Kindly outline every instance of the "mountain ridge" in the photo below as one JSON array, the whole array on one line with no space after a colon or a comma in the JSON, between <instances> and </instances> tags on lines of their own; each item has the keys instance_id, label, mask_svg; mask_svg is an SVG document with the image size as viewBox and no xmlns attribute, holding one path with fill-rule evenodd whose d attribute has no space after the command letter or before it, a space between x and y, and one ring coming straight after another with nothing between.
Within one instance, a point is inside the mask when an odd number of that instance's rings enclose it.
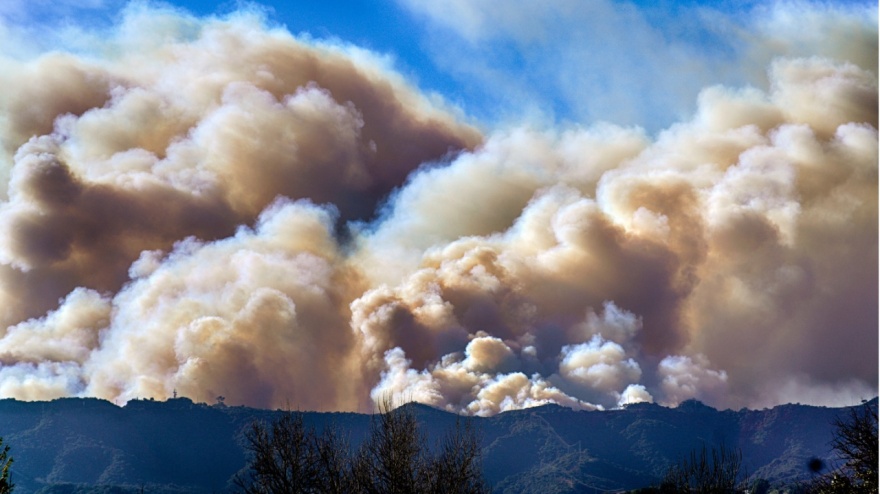
<instances>
[{"instance_id":1,"label":"mountain ridge","mask_svg":"<svg viewBox=\"0 0 880 494\"><path fill-rule=\"evenodd\" d=\"M806 467L809 458L820 458L827 466L838 462L830 447L834 418L845 417L851 407L833 408L791 404L760 410L717 410L693 400L672 409L654 404L633 404L621 410L577 411L554 404L502 413L491 417L468 417L482 434L484 474L497 493L559 492L566 493L633 489L655 483L669 465L701 445L734 447L742 450L744 467L751 476L779 484L805 479L810 475ZM133 400L122 407L96 398L65 398L47 402L0 400L0 434L11 447L16 493L66 493L102 490L108 492L173 492L178 493L221 492L228 489L230 479L246 465L244 429L254 420L269 421L283 411L198 403L182 397L165 401ZM335 426L347 433L354 447L368 435L370 415L347 412L303 412L305 424L319 428ZM422 404L409 404L433 445L460 416ZM867 404L877 408L877 398Z\"/></svg>"}]
</instances>

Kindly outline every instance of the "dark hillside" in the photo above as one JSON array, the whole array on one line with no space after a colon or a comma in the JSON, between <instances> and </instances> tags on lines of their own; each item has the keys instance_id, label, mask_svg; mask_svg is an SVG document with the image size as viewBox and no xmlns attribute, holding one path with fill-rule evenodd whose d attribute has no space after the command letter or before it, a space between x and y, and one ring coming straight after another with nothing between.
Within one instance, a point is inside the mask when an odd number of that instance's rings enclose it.
<instances>
[{"instance_id":1,"label":"dark hillside","mask_svg":"<svg viewBox=\"0 0 880 494\"><path fill-rule=\"evenodd\" d=\"M640 487L653 483L671 463L701 445L740 447L745 465L752 477L778 483L807 478L806 463L813 456L833 462L829 446L833 419L847 410L788 404L768 410L719 411L690 400L674 409L648 404L635 404L623 410L583 412L552 405L505 413L489 418L471 418L483 436L485 475L499 493L548 493L599 492ZM229 479L244 466L243 431L253 420L271 421L276 412L239 407L198 404L183 397L165 402L134 400L122 408L98 399L62 399L49 402L24 402L0 399L0 435L12 448L16 493L135 492L214 492L227 490ZM345 432L354 446L361 442L369 430L370 416L350 413L309 413L304 414L306 424L320 429L332 425ZM456 422L457 416L422 405L410 404L426 433L428 444L434 444Z\"/></svg>"}]
</instances>

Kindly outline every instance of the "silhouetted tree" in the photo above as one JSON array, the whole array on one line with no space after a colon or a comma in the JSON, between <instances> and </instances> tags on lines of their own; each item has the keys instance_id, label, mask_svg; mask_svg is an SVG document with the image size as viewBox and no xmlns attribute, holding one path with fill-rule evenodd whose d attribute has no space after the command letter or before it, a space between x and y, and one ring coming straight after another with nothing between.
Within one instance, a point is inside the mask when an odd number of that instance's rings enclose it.
<instances>
[{"instance_id":1,"label":"silhouetted tree","mask_svg":"<svg viewBox=\"0 0 880 494\"><path fill-rule=\"evenodd\" d=\"M816 494L878 493L878 413L868 404L850 409L848 418L837 417L834 422L835 430L831 444L834 450L838 452L845 463L841 468L812 480L808 485L808 492Z\"/></svg>"},{"instance_id":2,"label":"silhouetted tree","mask_svg":"<svg viewBox=\"0 0 880 494\"><path fill-rule=\"evenodd\" d=\"M835 419L835 434L832 443L832 447L841 454L846 463L845 468L850 472L854 485L863 488L864 492L878 492L878 413L867 405L862 407L850 409L850 416L848 421L840 418Z\"/></svg>"},{"instance_id":3,"label":"silhouetted tree","mask_svg":"<svg viewBox=\"0 0 880 494\"><path fill-rule=\"evenodd\" d=\"M663 493L682 493L723 494L739 492L742 463L742 456L739 450L729 449L723 445L719 448L713 448L710 452L704 445L699 451L695 450L691 451L690 455L668 469L659 487L659 491Z\"/></svg>"},{"instance_id":4,"label":"silhouetted tree","mask_svg":"<svg viewBox=\"0 0 880 494\"><path fill-rule=\"evenodd\" d=\"M336 426L326 426L320 436L313 436L314 440L315 456L317 463L317 484L321 486L320 492L328 494L344 494L356 492L352 470L351 448L347 439L342 436Z\"/></svg>"},{"instance_id":5,"label":"silhouetted tree","mask_svg":"<svg viewBox=\"0 0 880 494\"><path fill-rule=\"evenodd\" d=\"M482 457L479 439L472 422L458 419L453 430L448 433L431 465L429 471L430 492L434 494L481 494L491 492L483 478L481 461Z\"/></svg>"},{"instance_id":6,"label":"silhouetted tree","mask_svg":"<svg viewBox=\"0 0 880 494\"><path fill-rule=\"evenodd\" d=\"M384 397L379 404L379 414L373 417L370 436L360 449L354 462L353 470L358 492L373 494L485 494L491 491L484 480L482 472L482 454L479 437L471 421L457 419L455 426L438 445L434 455L425 448L426 440L420 429L412 408L406 407L393 408L391 400Z\"/></svg>"},{"instance_id":7,"label":"silhouetted tree","mask_svg":"<svg viewBox=\"0 0 880 494\"><path fill-rule=\"evenodd\" d=\"M305 427L301 414L286 413L269 426L256 421L246 433L251 459L246 473L235 478L235 483L241 492L247 494L303 493L338 494L345 493L362 494L486 494L490 491L482 477L480 441L470 421L458 420L455 427L438 446L434 455L425 446L426 442L412 409L408 407L393 408L390 400L384 399L379 404L379 413L372 417L370 435L354 453L336 427L325 427L320 435L312 428Z\"/></svg>"},{"instance_id":8,"label":"silhouetted tree","mask_svg":"<svg viewBox=\"0 0 880 494\"><path fill-rule=\"evenodd\" d=\"M12 492L14 488L11 477L11 467L14 459L9 455L10 447L9 445L3 445L3 439L0 437L0 494L7 494Z\"/></svg>"},{"instance_id":9,"label":"silhouetted tree","mask_svg":"<svg viewBox=\"0 0 880 494\"><path fill-rule=\"evenodd\" d=\"M390 398L385 397L379 404L379 413L373 416L370 435L358 452L355 461L355 478L360 492L371 494L412 494L428 492L429 486L429 461L423 448L424 438L419 429L415 415L410 408L402 407L394 409Z\"/></svg>"},{"instance_id":10,"label":"silhouetted tree","mask_svg":"<svg viewBox=\"0 0 880 494\"><path fill-rule=\"evenodd\" d=\"M242 492L250 494L290 494L323 492L318 489L319 472L319 460L315 445L314 432L305 428L301 414L287 412L279 418L269 427L260 422L254 422L246 433L247 447L252 456L247 474L236 478L235 482Z\"/></svg>"}]
</instances>

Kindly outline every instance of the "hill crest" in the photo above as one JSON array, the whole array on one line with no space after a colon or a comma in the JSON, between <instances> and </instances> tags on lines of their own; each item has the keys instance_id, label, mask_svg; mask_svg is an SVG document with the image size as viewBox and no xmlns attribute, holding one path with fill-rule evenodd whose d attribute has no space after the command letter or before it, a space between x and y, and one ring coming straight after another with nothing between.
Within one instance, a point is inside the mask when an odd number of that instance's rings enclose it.
<instances>
[{"instance_id":1,"label":"hill crest","mask_svg":"<svg viewBox=\"0 0 880 494\"><path fill-rule=\"evenodd\" d=\"M482 433L485 475L499 493L547 492L548 486L556 486L552 492L580 492L586 489L610 490L639 488L655 482L670 464L697 447L723 444L741 449L746 468L753 477L780 483L806 478L809 458L818 457L828 464L837 461L829 448L833 419L847 413L848 408L830 408L791 404L763 410L717 410L696 401L688 401L673 409L653 404L632 404L623 409L603 411L575 411L555 404L502 413L492 417L470 417ZM229 479L245 465L243 430L254 420L270 420L282 411L261 410L238 406L198 403L182 397L166 401L132 400L122 407L95 398L65 398L47 402L0 400L0 433L15 459L13 474L17 494L75 492L79 489L135 492L147 485L150 492L221 492L227 489ZM349 434L352 444L360 444L370 428L369 414L303 412L306 425L339 427ZM410 404L431 442L439 439L460 416L422 404ZM867 404L877 408L877 398Z\"/></svg>"}]
</instances>

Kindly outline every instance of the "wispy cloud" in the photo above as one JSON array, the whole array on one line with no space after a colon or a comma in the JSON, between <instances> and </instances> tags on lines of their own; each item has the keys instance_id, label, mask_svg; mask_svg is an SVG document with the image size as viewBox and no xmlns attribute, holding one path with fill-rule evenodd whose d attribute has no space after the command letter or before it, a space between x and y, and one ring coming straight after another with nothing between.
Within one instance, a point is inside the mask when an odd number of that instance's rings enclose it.
<instances>
[{"instance_id":1,"label":"wispy cloud","mask_svg":"<svg viewBox=\"0 0 880 494\"><path fill-rule=\"evenodd\" d=\"M517 121L524 117L539 121L573 121L585 124L606 121L621 125L641 125L653 133L694 112L696 96L705 87L715 84L767 86L766 67L777 56L824 56L876 68L876 6L866 3L845 7L803 2L780 2L734 7L732 12L701 5L647 6L622 2L555 0L547 2L425 2L398 0L426 23L426 40L438 65L456 75L475 103L473 110L494 121Z\"/></svg>"}]
</instances>

